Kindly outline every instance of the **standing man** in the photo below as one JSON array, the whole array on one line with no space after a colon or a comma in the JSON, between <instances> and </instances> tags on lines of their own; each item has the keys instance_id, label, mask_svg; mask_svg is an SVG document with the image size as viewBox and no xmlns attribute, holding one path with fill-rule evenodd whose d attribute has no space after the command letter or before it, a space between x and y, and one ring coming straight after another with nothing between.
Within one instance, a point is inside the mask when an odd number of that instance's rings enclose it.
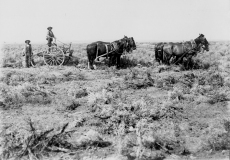
<instances>
[{"instance_id":1,"label":"standing man","mask_svg":"<svg viewBox=\"0 0 230 160\"><path fill-rule=\"evenodd\" d=\"M23 66L28 68L32 65L31 64L32 59L31 58L33 54L32 51L32 47L30 43L30 40L26 40L25 43L24 49L23 52L23 56L25 56L24 62L25 62Z\"/></svg>"},{"instance_id":2,"label":"standing man","mask_svg":"<svg viewBox=\"0 0 230 160\"><path fill-rule=\"evenodd\" d=\"M47 45L50 47L51 47L53 39L54 38L56 42L56 37L54 35L52 31L52 27L48 27L47 29L48 29L47 35L46 38L47 42L48 41Z\"/></svg>"}]
</instances>

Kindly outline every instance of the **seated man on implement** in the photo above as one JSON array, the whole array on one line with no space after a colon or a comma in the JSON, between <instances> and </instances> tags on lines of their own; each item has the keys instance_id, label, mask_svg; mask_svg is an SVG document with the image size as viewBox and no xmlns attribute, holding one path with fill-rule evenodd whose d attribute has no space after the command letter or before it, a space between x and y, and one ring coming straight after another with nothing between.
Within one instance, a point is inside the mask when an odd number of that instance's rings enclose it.
<instances>
[{"instance_id":1,"label":"seated man on implement","mask_svg":"<svg viewBox=\"0 0 230 160\"><path fill-rule=\"evenodd\" d=\"M47 45L50 47L51 47L53 39L54 38L56 42L56 37L54 35L52 31L52 27L48 27L47 29L48 29L47 35L46 38L47 42L48 41Z\"/></svg>"}]
</instances>

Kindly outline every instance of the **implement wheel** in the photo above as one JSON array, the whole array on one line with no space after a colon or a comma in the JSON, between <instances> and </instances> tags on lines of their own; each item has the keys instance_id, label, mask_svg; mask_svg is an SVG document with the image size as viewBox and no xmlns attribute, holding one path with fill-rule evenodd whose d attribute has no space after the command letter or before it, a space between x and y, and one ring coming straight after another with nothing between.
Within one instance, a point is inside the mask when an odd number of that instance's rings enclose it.
<instances>
[{"instance_id":1,"label":"implement wheel","mask_svg":"<svg viewBox=\"0 0 230 160\"><path fill-rule=\"evenodd\" d=\"M60 66L64 63L65 59L65 57L64 53L60 48L56 46L51 46L53 47L49 47L49 48L43 55L44 61L46 65L55 66L59 65Z\"/></svg>"}]
</instances>

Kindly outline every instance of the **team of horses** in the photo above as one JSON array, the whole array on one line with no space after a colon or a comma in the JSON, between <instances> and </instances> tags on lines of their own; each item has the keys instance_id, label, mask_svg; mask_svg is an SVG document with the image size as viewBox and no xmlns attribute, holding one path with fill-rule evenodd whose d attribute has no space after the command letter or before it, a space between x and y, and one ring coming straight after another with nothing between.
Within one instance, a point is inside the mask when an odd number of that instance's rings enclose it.
<instances>
[{"instance_id":1,"label":"team of horses","mask_svg":"<svg viewBox=\"0 0 230 160\"><path fill-rule=\"evenodd\" d=\"M88 66L90 69L94 69L93 65L95 60L95 59L99 59L101 57L105 57L109 59L109 66L110 66L115 63L117 68L120 68L120 61L121 55L125 52L131 52L136 49L136 45L134 40L133 37L129 37L125 36L122 39L111 42L105 42L99 41L88 44L86 48L88 59Z\"/></svg>"},{"instance_id":2,"label":"team of horses","mask_svg":"<svg viewBox=\"0 0 230 160\"><path fill-rule=\"evenodd\" d=\"M205 51L203 50L209 51L209 43L203 34L200 34L196 39L189 41L188 41L181 43L172 43L174 42L166 43L159 43L155 45L155 58L159 63L163 63L164 64L169 65L171 61L170 61L173 57L174 61L170 64L182 64L187 68L189 68L189 66L192 61L192 57L196 56L198 52L200 52Z\"/></svg>"},{"instance_id":3,"label":"team of horses","mask_svg":"<svg viewBox=\"0 0 230 160\"><path fill-rule=\"evenodd\" d=\"M197 38L193 40L180 43L178 42L174 43L172 42L166 43L162 42L156 44L154 49L155 53L155 60L160 63L168 65L173 64L182 64L188 67L192 60L192 57L196 56L198 52L200 52L205 51L203 50L209 51L209 44L207 40L203 34L200 34ZM121 66L120 62L121 56L124 52L131 52L136 49L136 45L133 37L129 37L125 36L122 39L111 42L105 42L99 41L88 44L86 48L88 59L88 68L90 69L94 69L94 62L97 58L98 61L100 57L104 57L109 59L109 68L112 64L116 64L116 68L117 66L118 70ZM170 60L173 59L173 61Z\"/></svg>"}]
</instances>

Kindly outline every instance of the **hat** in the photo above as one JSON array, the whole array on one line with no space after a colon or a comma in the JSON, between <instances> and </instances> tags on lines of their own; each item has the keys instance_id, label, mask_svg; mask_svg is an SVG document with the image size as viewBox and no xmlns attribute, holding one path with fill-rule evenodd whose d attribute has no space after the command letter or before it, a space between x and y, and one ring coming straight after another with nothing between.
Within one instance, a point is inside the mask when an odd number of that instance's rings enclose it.
<instances>
[{"instance_id":1,"label":"hat","mask_svg":"<svg viewBox=\"0 0 230 160\"><path fill-rule=\"evenodd\" d=\"M204 37L204 35L202 34L198 34L202 37Z\"/></svg>"},{"instance_id":2,"label":"hat","mask_svg":"<svg viewBox=\"0 0 230 160\"><path fill-rule=\"evenodd\" d=\"M47 29L51 28L52 30L52 27L48 27Z\"/></svg>"},{"instance_id":3,"label":"hat","mask_svg":"<svg viewBox=\"0 0 230 160\"><path fill-rule=\"evenodd\" d=\"M29 42L30 44L30 40L26 40L25 43Z\"/></svg>"}]
</instances>

